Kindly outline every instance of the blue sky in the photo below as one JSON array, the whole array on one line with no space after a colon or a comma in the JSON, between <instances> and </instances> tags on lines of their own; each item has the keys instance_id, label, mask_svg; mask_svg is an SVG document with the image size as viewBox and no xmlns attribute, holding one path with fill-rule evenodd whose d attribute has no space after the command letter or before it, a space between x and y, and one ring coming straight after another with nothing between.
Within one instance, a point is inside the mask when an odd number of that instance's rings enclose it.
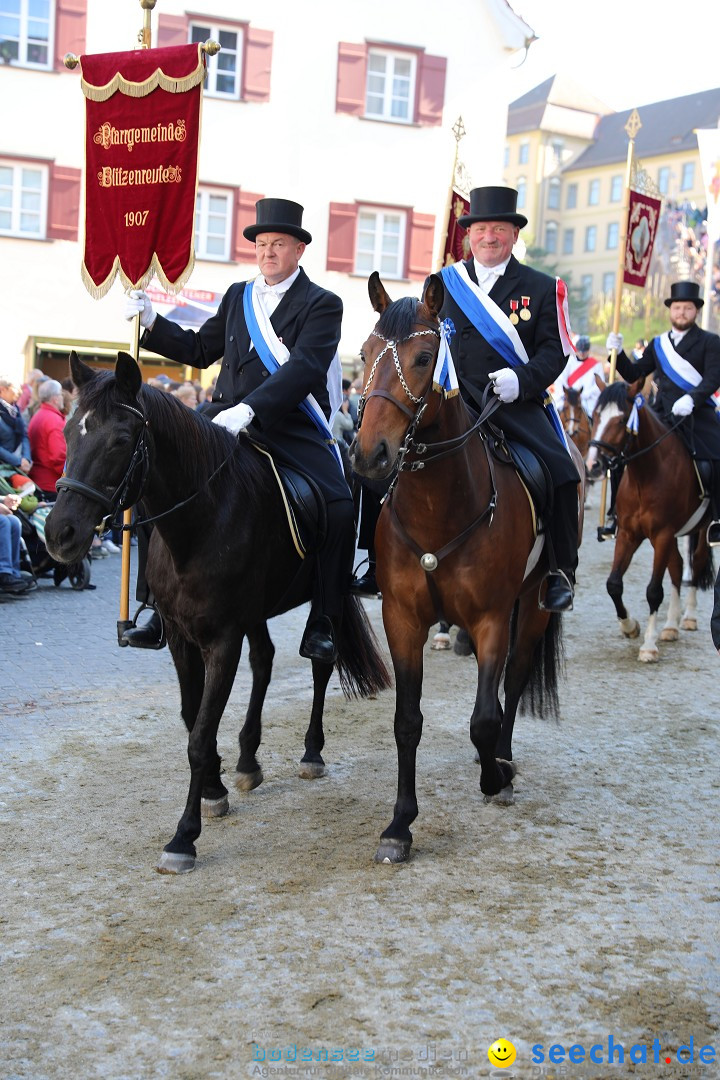
<instances>
[{"instance_id":1,"label":"blue sky","mask_svg":"<svg viewBox=\"0 0 720 1080\"><path fill-rule=\"evenodd\" d=\"M532 27L539 39L531 46L526 62L515 71L511 99L517 98L553 74L565 73L613 109L619 111L649 103L720 86L720 0L684 0L672 5L654 5L642 0L517 0L510 0L510 7Z\"/></svg>"}]
</instances>

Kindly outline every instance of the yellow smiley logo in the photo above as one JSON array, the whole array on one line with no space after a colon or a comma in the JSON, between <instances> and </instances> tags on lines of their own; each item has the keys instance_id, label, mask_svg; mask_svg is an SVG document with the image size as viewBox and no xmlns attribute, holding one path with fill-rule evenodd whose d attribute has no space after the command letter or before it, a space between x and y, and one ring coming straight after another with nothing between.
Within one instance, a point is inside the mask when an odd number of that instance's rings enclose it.
<instances>
[{"instance_id":1,"label":"yellow smiley logo","mask_svg":"<svg viewBox=\"0 0 720 1080\"><path fill-rule=\"evenodd\" d=\"M516 1050L513 1044L505 1039L497 1039L488 1049L488 1057L491 1064L498 1068L505 1068L513 1064L516 1058Z\"/></svg>"}]
</instances>

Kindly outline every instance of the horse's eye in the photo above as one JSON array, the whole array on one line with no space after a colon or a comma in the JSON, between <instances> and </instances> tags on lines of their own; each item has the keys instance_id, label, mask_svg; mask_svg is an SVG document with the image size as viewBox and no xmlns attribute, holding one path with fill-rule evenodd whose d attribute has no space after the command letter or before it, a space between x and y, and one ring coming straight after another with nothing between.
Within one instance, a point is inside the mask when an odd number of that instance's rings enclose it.
<instances>
[{"instance_id":1,"label":"horse's eye","mask_svg":"<svg viewBox=\"0 0 720 1080\"><path fill-rule=\"evenodd\" d=\"M422 352L417 355L415 359L415 366L423 368L428 366L433 360L432 354L428 352Z\"/></svg>"}]
</instances>

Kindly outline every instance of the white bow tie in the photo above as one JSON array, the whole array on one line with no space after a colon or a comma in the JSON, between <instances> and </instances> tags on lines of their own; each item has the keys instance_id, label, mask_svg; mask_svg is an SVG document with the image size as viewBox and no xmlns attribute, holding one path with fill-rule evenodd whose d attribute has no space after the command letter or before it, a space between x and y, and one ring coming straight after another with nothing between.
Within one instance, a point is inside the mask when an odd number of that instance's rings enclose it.
<instances>
[{"instance_id":1,"label":"white bow tie","mask_svg":"<svg viewBox=\"0 0 720 1080\"><path fill-rule=\"evenodd\" d=\"M494 283L497 278L503 274L502 269L492 268L485 268L483 273L478 275L478 284Z\"/></svg>"}]
</instances>

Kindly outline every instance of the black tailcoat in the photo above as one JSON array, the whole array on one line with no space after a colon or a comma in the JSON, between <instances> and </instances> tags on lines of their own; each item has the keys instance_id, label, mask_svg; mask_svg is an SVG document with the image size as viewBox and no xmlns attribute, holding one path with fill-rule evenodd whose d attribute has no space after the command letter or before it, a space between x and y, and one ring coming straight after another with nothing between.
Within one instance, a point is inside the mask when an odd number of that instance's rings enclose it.
<instances>
[{"instance_id":1,"label":"black tailcoat","mask_svg":"<svg viewBox=\"0 0 720 1080\"><path fill-rule=\"evenodd\" d=\"M706 401L720 386L720 337L693 324L675 348L676 352L691 364L701 376L701 381L697 387L689 392L695 404L693 412L679 427L678 431L688 447L699 459L720 461L720 421L716 417L716 409ZM631 382L653 373L658 390L655 407L665 421L674 425L678 418L672 415L672 404L687 393L668 377L660 366L653 342L650 342L639 361L630 360L623 351L617 354L617 370L626 381Z\"/></svg>"},{"instance_id":2,"label":"black tailcoat","mask_svg":"<svg viewBox=\"0 0 720 1080\"><path fill-rule=\"evenodd\" d=\"M498 279L488 295L507 316L511 313L510 300L517 300L520 308L521 297L529 297L530 319L518 321L516 328L529 357L529 363L514 368L519 380L519 398L514 402L501 406L491 418L509 437L529 447L546 463L556 486L579 480L575 465L541 404L547 397L547 389L565 368L566 358L559 335L555 279L521 264L515 257L511 256L504 274ZM482 336L446 290L441 317L451 317L456 331L450 346L462 395L471 406L479 410L489 373L508 366L507 362ZM470 277L477 284L473 258L464 263Z\"/></svg>"}]
</instances>

